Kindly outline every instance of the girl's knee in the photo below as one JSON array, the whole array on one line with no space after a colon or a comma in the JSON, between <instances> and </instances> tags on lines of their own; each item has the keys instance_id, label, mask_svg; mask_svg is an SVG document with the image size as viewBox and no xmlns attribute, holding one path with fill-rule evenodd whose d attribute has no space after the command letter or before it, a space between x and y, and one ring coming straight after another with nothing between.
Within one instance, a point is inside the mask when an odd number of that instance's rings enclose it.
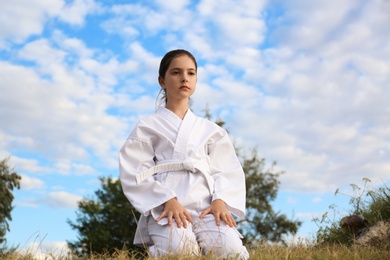
<instances>
[{"instance_id":1,"label":"girl's knee","mask_svg":"<svg viewBox=\"0 0 390 260\"><path fill-rule=\"evenodd\" d=\"M195 236L190 228L183 228L171 227L168 234L164 235L156 235L152 237L154 243L152 256L159 257L166 255L191 255L196 254L197 256L199 250L197 242Z\"/></svg>"},{"instance_id":2,"label":"girl's knee","mask_svg":"<svg viewBox=\"0 0 390 260\"><path fill-rule=\"evenodd\" d=\"M210 241L209 242L211 243L204 243L202 249L202 253L205 254L210 254L214 256L219 257L226 259L247 259L249 258L249 254L246 248L241 244L243 243L236 244L230 243L232 242L222 244L214 241L214 243Z\"/></svg>"},{"instance_id":3,"label":"girl's knee","mask_svg":"<svg viewBox=\"0 0 390 260\"><path fill-rule=\"evenodd\" d=\"M211 253L213 255L227 259L249 259L249 254L245 246L243 246L242 241L237 231L231 228L222 231L216 232L202 232L202 238L200 242L200 246L203 254L207 254Z\"/></svg>"}]
</instances>

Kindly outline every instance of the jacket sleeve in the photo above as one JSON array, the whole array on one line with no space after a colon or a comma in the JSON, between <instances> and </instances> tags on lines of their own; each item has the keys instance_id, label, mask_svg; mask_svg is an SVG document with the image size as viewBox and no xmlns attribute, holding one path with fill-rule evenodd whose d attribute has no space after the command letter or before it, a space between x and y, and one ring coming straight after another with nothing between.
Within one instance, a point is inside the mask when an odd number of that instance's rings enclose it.
<instances>
[{"instance_id":1,"label":"jacket sleeve","mask_svg":"<svg viewBox=\"0 0 390 260\"><path fill-rule=\"evenodd\" d=\"M138 184L136 182L136 175L146 170L155 165L154 159L154 150L152 144L145 140L133 137L130 136L122 147L119 152L119 160L120 180L122 185L123 191L125 195L136 210L145 215L149 215L151 209L156 208L168 200L176 196L175 192L162 186L157 180L156 182L153 176L152 176Z\"/></svg>"},{"instance_id":2,"label":"jacket sleeve","mask_svg":"<svg viewBox=\"0 0 390 260\"><path fill-rule=\"evenodd\" d=\"M221 199L225 202L230 212L240 218L245 218L246 189L245 184L245 175L241 164L235 152L235 150L225 130L222 138L209 145L210 167L210 173L214 179L214 192L212 200Z\"/></svg>"}]
</instances>

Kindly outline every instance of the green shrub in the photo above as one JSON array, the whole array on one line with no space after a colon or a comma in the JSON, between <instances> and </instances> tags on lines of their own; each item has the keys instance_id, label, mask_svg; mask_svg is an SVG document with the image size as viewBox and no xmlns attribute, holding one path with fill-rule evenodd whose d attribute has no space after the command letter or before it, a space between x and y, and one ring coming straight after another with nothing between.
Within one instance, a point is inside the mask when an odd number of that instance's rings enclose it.
<instances>
[{"instance_id":1,"label":"green shrub","mask_svg":"<svg viewBox=\"0 0 390 260\"><path fill-rule=\"evenodd\" d=\"M349 185L353 188L353 195L342 194L351 198L350 199L349 204L353 206L350 211L350 215L362 215L367 222L368 226L373 224L381 220L390 221L390 188L386 185L375 189L371 189L368 187L369 179L365 178L363 179L364 185L362 188L354 184ZM330 219L327 212L323 214L322 219L314 219L314 222L318 225L319 229L316 235L317 245L326 244L332 244L351 245L353 242L356 234L348 230L341 228L340 223L341 218L339 219ZM338 207L332 204L329 208L336 212ZM337 188L335 195L340 193Z\"/></svg>"}]
</instances>

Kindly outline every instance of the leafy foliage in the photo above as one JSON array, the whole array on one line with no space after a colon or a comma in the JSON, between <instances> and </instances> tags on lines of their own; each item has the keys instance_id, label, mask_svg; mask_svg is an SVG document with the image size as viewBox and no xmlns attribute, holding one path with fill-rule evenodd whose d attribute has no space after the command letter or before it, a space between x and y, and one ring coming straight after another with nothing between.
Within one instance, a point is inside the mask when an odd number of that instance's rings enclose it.
<instances>
[{"instance_id":1,"label":"leafy foliage","mask_svg":"<svg viewBox=\"0 0 390 260\"><path fill-rule=\"evenodd\" d=\"M253 150L251 156L242 159L243 167L246 177L247 215L245 219L239 222L242 223L240 230L244 235L244 241L248 244L254 245L261 240L266 240L274 242L280 242L284 243L283 239L283 235L290 233L295 234L302 223L296 220L290 220L283 214L274 211L271 203L276 199L278 189L280 183L278 179L283 172L275 172L274 170L275 162L269 169L265 170L265 159L259 159L256 150Z\"/></svg>"},{"instance_id":2,"label":"leafy foliage","mask_svg":"<svg viewBox=\"0 0 390 260\"><path fill-rule=\"evenodd\" d=\"M353 206L349 213L351 215L362 215L369 225L371 225L381 220L390 221L390 187L385 185L382 187L376 188L369 188L368 184L370 180L366 178L363 179L364 185L362 188L355 184L351 184L353 195L342 194L349 197L350 197L349 203ZM340 219L330 219L328 216L328 212L323 214L322 219L313 219L318 224L319 228L317 232L317 244L334 244L351 245L355 239L355 234L340 227ZM332 205L329 207L336 212L338 206ZM335 195L340 194L339 190L336 190Z\"/></svg>"},{"instance_id":3,"label":"leafy foliage","mask_svg":"<svg viewBox=\"0 0 390 260\"><path fill-rule=\"evenodd\" d=\"M134 237L137 224L136 221L139 215L129 202L123 193L121 185L119 180L114 180L111 178L100 178L102 188L95 192L96 200L90 199L85 199L79 203L78 207L77 218L75 222L67 221L73 229L77 230L79 234L78 241L72 242L67 241L70 248L75 252L82 255L90 255L94 253L115 253L115 249L131 249L136 251L141 249L136 247L132 244Z\"/></svg>"},{"instance_id":4,"label":"leafy foliage","mask_svg":"<svg viewBox=\"0 0 390 260\"><path fill-rule=\"evenodd\" d=\"M12 221L11 212L13 208L12 204L14 197L12 192L14 188L20 189L20 184L21 176L16 173L12 167L11 169L8 163L9 159L10 158L6 158L0 161L0 222L0 245L4 245L0 249L0 253L3 253L6 249L5 245L6 241L5 235L7 231L10 231L9 225L8 221Z\"/></svg>"},{"instance_id":5,"label":"leafy foliage","mask_svg":"<svg viewBox=\"0 0 390 260\"><path fill-rule=\"evenodd\" d=\"M381 220L390 221L390 187L389 187L385 185L382 187L380 187L376 190L372 190L374 191L367 192L367 194L371 199L370 203L368 204L363 213L363 214L369 222L370 223L374 223Z\"/></svg>"},{"instance_id":6,"label":"leafy foliage","mask_svg":"<svg viewBox=\"0 0 390 260\"><path fill-rule=\"evenodd\" d=\"M319 228L317 232L317 241L316 241L318 245L326 245L330 244L351 245L353 242L353 235L349 231L344 229L339 225L339 221L335 221L335 220L330 218L328 212L326 212L322 215L321 219L315 218L314 221L318 226ZM338 208L334 205L331 205L329 208L335 212ZM331 215L336 215L335 213Z\"/></svg>"}]
</instances>

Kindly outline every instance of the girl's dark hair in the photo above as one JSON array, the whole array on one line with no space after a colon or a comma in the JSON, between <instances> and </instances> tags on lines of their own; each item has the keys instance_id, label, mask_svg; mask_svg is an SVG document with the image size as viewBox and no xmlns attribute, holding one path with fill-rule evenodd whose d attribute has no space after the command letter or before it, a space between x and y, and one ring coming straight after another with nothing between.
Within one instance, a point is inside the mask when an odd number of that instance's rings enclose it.
<instances>
[{"instance_id":1,"label":"girl's dark hair","mask_svg":"<svg viewBox=\"0 0 390 260\"><path fill-rule=\"evenodd\" d=\"M172 50L165 54L160 63L159 72L159 76L163 78L165 77L165 74L172 60L177 57L182 55L186 55L192 59L194 61L195 65L195 69L197 70L197 63L195 58L189 51L182 49L178 49L176 50Z\"/></svg>"},{"instance_id":2,"label":"girl's dark hair","mask_svg":"<svg viewBox=\"0 0 390 260\"><path fill-rule=\"evenodd\" d=\"M160 63L159 72L159 77L164 78L165 78L166 71L167 71L170 65L171 61L175 58L179 56L186 55L192 59L195 65L195 69L197 70L197 63L195 58L189 51L181 49L176 49L178 50L172 50L165 54ZM167 99L166 90L161 88L156 100L155 107L156 111L160 106L168 104L167 103Z\"/></svg>"}]
</instances>

